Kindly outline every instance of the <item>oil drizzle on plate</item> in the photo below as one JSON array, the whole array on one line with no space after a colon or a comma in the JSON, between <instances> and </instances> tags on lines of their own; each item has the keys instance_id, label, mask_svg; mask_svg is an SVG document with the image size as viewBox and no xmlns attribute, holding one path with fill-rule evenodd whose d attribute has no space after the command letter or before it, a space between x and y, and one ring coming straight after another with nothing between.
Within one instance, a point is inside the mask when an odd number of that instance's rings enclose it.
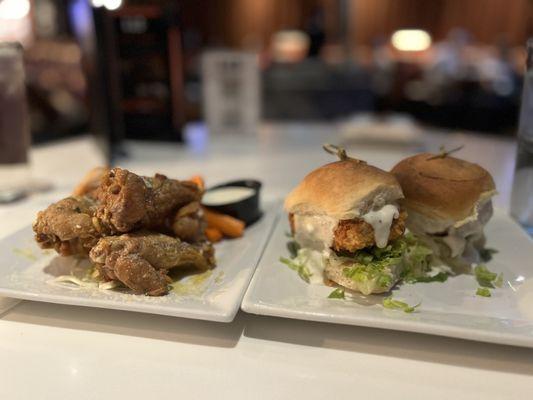
<instances>
[{"instance_id":1,"label":"oil drizzle on plate","mask_svg":"<svg viewBox=\"0 0 533 400\"><path fill-rule=\"evenodd\" d=\"M208 286L208 282L213 273L212 269L202 273L193 275L185 278L179 281L172 283L172 291L178 295L182 296L185 295L202 295L206 290Z\"/></svg>"},{"instance_id":2,"label":"oil drizzle on plate","mask_svg":"<svg viewBox=\"0 0 533 400\"><path fill-rule=\"evenodd\" d=\"M37 256L31 249L13 248L13 253L29 261L33 262L38 260Z\"/></svg>"}]
</instances>

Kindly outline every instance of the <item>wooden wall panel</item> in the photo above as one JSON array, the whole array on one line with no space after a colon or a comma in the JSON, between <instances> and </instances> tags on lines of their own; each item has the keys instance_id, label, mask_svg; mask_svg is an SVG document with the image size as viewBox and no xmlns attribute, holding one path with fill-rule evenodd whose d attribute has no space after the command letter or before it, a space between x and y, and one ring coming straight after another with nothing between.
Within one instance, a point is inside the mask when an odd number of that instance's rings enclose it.
<instances>
[{"instance_id":1,"label":"wooden wall panel","mask_svg":"<svg viewBox=\"0 0 533 400\"><path fill-rule=\"evenodd\" d=\"M350 18L351 34L352 41L357 44L370 44L373 38L383 35L388 36L397 29L406 28L421 28L430 32L437 40L445 37L450 30L456 27L462 27L468 30L476 41L487 43L493 43L504 34L512 44L522 44L528 36L532 34L533 20L533 2L529 0L351 0Z\"/></svg>"},{"instance_id":2,"label":"wooden wall panel","mask_svg":"<svg viewBox=\"0 0 533 400\"><path fill-rule=\"evenodd\" d=\"M470 31L475 39L483 43L494 43L502 34L506 35L511 44L523 44L528 36L533 36L533 0L180 0L184 13L185 25L193 26L202 33L206 43L213 45L222 45L239 48L267 46L273 33L281 29L304 29L307 21L317 7L322 7L325 12L325 27L329 42L338 42L340 19L340 1L347 1L349 5L348 18L351 43L358 45L369 45L378 36L389 37L396 29L414 27L428 30L436 40L444 38L453 27L463 27Z\"/></svg>"}]
</instances>

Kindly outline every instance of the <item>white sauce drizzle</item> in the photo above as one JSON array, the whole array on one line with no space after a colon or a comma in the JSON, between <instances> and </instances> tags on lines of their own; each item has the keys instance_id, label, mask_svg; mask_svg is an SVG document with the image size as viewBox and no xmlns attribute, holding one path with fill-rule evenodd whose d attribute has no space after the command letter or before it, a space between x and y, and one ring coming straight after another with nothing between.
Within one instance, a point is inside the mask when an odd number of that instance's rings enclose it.
<instances>
[{"instance_id":1,"label":"white sauce drizzle","mask_svg":"<svg viewBox=\"0 0 533 400\"><path fill-rule=\"evenodd\" d=\"M493 212L492 206L492 202L488 200L476 206L473 214L464 220L457 223L446 231L448 234L441 239L449 248L451 252L451 257L456 257L466 252L469 244L474 246L474 241L483 235L483 229L485 225L491 217ZM472 247L471 252L476 253Z\"/></svg>"},{"instance_id":2,"label":"white sauce drizzle","mask_svg":"<svg viewBox=\"0 0 533 400\"><path fill-rule=\"evenodd\" d=\"M224 187L216 189L209 190L205 192L203 196L202 203L208 206L214 206L238 202L253 196L255 194L255 190L251 188L245 187L240 187L235 186L231 187Z\"/></svg>"},{"instance_id":3,"label":"white sauce drizzle","mask_svg":"<svg viewBox=\"0 0 533 400\"><path fill-rule=\"evenodd\" d=\"M397 206L389 204L376 211L371 211L361 217L366 222L371 225L374 231L374 236L377 247L382 248L386 246L389 238L390 230L393 220L399 217L399 212Z\"/></svg>"},{"instance_id":4,"label":"white sauce drizzle","mask_svg":"<svg viewBox=\"0 0 533 400\"><path fill-rule=\"evenodd\" d=\"M307 248L299 249L298 256L299 262L301 262L307 269L310 273L309 282L311 284L324 284L324 276L325 264L324 260L329 257L330 253L329 250L319 251Z\"/></svg>"},{"instance_id":5,"label":"white sauce drizzle","mask_svg":"<svg viewBox=\"0 0 533 400\"><path fill-rule=\"evenodd\" d=\"M338 220L334 218L325 216L294 215L295 231L295 239L300 245L302 247L313 249L320 251L328 249L332 246L334 235L334 230L337 225Z\"/></svg>"}]
</instances>

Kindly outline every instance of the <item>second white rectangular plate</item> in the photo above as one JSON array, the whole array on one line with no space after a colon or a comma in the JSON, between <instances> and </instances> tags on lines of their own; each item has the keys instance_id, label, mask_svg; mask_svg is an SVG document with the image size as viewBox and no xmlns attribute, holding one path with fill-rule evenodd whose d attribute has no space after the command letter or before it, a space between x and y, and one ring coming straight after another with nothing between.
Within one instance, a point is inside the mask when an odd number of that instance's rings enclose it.
<instances>
[{"instance_id":1,"label":"second white rectangular plate","mask_svg":"<svg viewBox=\"0 0 533 400\"><path fill-rule=\"evenodd\" d=\"M407 331L439 335L488 342L533 347L533 241L505 212L497 210L485 230L488 240L487 246L499 250L486 265L492 272L503 272L504 284L501 289L494 289L490 298L476 296L477 282L473 276L465 275L449 278L446 282L404 284L393 290L393 297L407 300L410 304L422 303L416 312L411 314L385 309L380 305L384 296L375 295L348 300L327 299L333 289L323 285L310 285L301 280L297 274L279 261L280 256L288 257L287 243L289 227L286 216L282 216L274 231L244 298L241 309L250 313L282 317Z\"/></svg>"},{"instance_id":2,"label":"second white rectangular plate","mask_svg":"<svg viewBox=\"0 0 533 400\"><path fill-rule=\"evenodd\" d=\"M239 309L242 298L273 227L279 204L271 204L265 207L263 218L247 229L243 237L231 240L225 240L215 245L217 266L213 271L200 277L193 275L182 280L178 287L165 296L153 297L124 293L114 290L104 290L89 288L82 288L69 284L50 283L54 276L74 273L85 267L78 265L76 260L70 257L59 257L54 251L43 251L35 244L31 227L25 228L0 241L0 296L55 303L115 309L223 322L231 322Z\"/></svg>"}]
</instances>

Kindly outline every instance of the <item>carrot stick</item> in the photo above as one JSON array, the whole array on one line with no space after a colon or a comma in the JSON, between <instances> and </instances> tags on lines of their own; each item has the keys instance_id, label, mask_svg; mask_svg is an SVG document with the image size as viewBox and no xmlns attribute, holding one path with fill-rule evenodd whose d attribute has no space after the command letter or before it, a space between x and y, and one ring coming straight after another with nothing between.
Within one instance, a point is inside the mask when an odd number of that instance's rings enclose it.
<instances>
[{"instance_id":1,"label":"carrot stick","mask_svg":"<svg viewBox=\"0 0 533 400\"><path fill-rule=\"evenodd\" d=\"M192 176L189 180L196 184L202 191L205 189L205 183L203 178L199 175Z\"/></svg>"},{"instance_id":2,"label":"carrot stick","mask_svg":"<svg viewBox=\"0 0 533 400\"><path fill-rule=\"evenodd\" d=\"M222 239L223 235L221 231L215 228L209 228L209 227L205 229L205 234L208 240L213 243L219 242Z\"/></svg>"},{"instance_id":3,"label":"carrot stick","mask_svg":"<svg viewBox=\"0 0 533 400\"><path fill-rule=\"evenodd\" d=\"M219 230L226 236L234 238L242 236L245 228L245 223L242 221L227 215L214 212L204 208L204 215L209 228L215 228Z\"/></svg>"}]
</instances>

